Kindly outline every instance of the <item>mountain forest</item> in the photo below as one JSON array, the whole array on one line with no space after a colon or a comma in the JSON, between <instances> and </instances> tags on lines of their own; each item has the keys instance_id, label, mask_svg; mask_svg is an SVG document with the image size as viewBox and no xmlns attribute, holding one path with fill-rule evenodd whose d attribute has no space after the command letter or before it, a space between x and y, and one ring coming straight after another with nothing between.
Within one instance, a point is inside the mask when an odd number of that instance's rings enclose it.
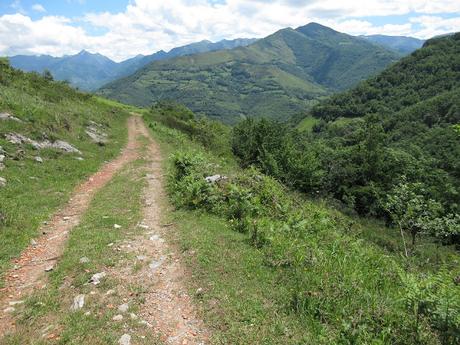
<instances>
[{"instance_id":1,"label":"mountain forest","mask_svg":"<svg viewBox=\"0 0 460 345\"><path fill-rule=\"evenodd\" d=\"M302 27L281 29L264 38L203 41L118 62L87 51L61 57L21 55L0 58L0 345L7 344L320 344L457 345L460 338L460 32L423 40L410 37L377 35L352 36L313 22Z\"/></svg>"}]
</instances>

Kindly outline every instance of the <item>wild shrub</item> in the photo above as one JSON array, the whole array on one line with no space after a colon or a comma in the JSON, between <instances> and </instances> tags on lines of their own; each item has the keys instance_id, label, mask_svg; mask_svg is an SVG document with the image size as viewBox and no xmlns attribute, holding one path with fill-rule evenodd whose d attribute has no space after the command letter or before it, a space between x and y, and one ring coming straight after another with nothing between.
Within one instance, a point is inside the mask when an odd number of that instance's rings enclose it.
<instances>
[{"instance_id":1,"label":"wild shrub","mask_svg":"<svg viewBox=\"0 0 460 345\"><path fill-rule=\"evenodd\" d=\"M414 332L418 340L420 336L420 332L422 321L426 321L435 329L439 332L442 344L460 344L460 275L452 280L452 273L445 267L435 274L426 276L418 276L414 274L403 272L400 273L401 279L404 284L404 289L401 294L401 298L407 309L412 315L412 320Z\"/></svg>"},{"instance_id":2,"label":"wild shrub","mask_svg":"<svg viewBox=\"0 0 460 345\"><path fill-rule=\"evenodd\" d=\"M235 231L246 234L248 243L264 253L264 262L268 269L280 270L282 283L289 286L290 295L285 297L286 307L317 329L324 329L333 343L348 344L455 344L458 330L457 297L459 287L444 281L452 281L451 274L436 278L429 276L433 284L414 300L410 285L399 273L401 269L396 262L376 248L353 236L336 230L355 226L341 215L328 212L294 197L278 182L253 168L245 170L218 183L207 183L205 177L209 174L217 174L219 168L200 153L181 152L173 155L173 170L169 178L170 191L177 206L210 212L227 219ZM414 327L414 303L430 307L421 308L417 315L421 318ZM435 297L435 291L441 292L441 296ZM414 278L417 284L422 284Z\"/></svg>"},{"instance_id":3,"label":"wild shrub","mask_svg":"<svg viewBox=\"0 0 460 345\"><path fill-rule=\"evenodd\" d=\"M211 120L205 117L198 118L190 109L176 102L167 100L162 100L153 105L150 111L149 118L159 122L172 129L175 129L185 134L191 139L199 143L209 150L220 155L227 155L230 153L229 144L230 131L228 127L219 122Z\"/></svg>"}]
</instances>

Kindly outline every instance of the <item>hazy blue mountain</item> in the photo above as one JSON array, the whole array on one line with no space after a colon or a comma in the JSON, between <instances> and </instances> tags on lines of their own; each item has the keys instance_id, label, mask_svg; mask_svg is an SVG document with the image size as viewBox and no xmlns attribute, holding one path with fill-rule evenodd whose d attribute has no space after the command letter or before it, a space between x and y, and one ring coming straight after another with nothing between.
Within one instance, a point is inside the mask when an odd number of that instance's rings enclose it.
<instances>
[{"instance_id":1,"label":"hazy blue mountain","mask_svg":"<svg viewBox=\"0 0 460 345\"><path fill-rule=\"evenodd\" d=\"M13 67L27 71L34 71L41 73L45 70L49 70L55 79L60 80L67 80L74 86L86 90L93 90L110 81L118 77L118 64L103 55L97 54L93 54L84 50L75 55L66 56L59 58L46 55L38 56L14 56L10 58L10 62Z\"/></svg>"},{"instance_id":2,"label":"hazy blue mountain","mask_svg":"<svg viewBox=\"0 0 460 345\"><path fill-rule=\"evenodd\" d=\"M372 42L383 46L387 48L395 51L404 55L407 55L418 49L422 47L425 41L426 40L421 40L416 38L403 36L397 36L375 35L370 35L366 36L360 36Z\"/></svg>"},{"instance_id":3,"label":"hazy blue mountain","mask_svg":"<svg viewBox=\"0 0 460 345\"><path fill-rule=\"evenodd\" d=\"M77 54L58 58L47 55L33 56L29 56L21 55L10 57L10 62L13 67L29 72L34 71L41 73L45 70L49 70L56 80L67 80L74 86L87 91L95 90L108 83L116 79L130 75L151 62L175 57L194 54L225 49L231 49L240 46L245 46L256 41L253 39L236 39L234 40L225 40L215 43L208 41L203 41L175 48L168 52L161 51L147 56L139 55L119 63L117 63L106 57L100 54L93 54L84 50Z\"/></svg>"}]
</instances>

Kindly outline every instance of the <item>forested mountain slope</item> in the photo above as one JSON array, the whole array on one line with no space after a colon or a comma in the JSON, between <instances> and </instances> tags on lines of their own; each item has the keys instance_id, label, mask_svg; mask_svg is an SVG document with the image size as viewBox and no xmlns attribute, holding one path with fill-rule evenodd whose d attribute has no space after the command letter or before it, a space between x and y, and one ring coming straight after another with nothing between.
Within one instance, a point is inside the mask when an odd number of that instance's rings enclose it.
<instances>
[{"instance_id":1,"label":"forested mountain slope","mask_svg":"<svg viewBox=\"0 0 460 345\"><path fill-rule=\"evenodd\" d=\"M312 23L294 30L289 28L279 31L246 47L242 47L231 50L194 55L165 61L153 62L133 75L109 84L100 90L101 94L127 103L146 106L164 98L173 99L186 105L196 112L220 119L226 122L235 122L241 116L263 116L280 119L284 119L311 106L315 100L332 92L350 87L369 76L377 73L399 58L397 54L359 38L340 33L316 23Z\"/></svg>"},{"instance_id":2,"label":"forested mountain slope","mask_svg":"<svg viewBox=\"0 0 460 345\"><path fill-rule=\"evenodd\" d=\"M263 121L258 123L244 122L234 130L234 151L246 165L255 164L267 172L303 191L316 195L331 196L363 215L371 215L391 220L395 214L394 205L400 205L400 215L417 217L406 221L414 242L419 233L436 235L440 241L458 241L460 204L460 33L452 36L430 40L419 50L351 90L336 95L314 107L311 114L319 120L310 133L302 132L274 123Z\"/></svg>"}]
</instances>

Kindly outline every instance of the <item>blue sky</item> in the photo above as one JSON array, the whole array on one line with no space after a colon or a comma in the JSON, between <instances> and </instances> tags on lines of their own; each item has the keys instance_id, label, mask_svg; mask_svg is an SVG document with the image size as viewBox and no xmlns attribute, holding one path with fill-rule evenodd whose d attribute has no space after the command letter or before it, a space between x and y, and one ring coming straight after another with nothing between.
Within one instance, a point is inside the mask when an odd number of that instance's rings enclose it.
<instances>
[{"instance_id":1,"label":"blue sky","mask_svg":"<svg viewBox=\"0 0 460 345\"><path fill-rule=\"evenodd\" d=\"M125 0L0 0L0 55L33 54L48 54L56 56L75 53L83 49L104 54L117 61L139 54L150 54L161 49L168 50L174 47L205 39L215 41L225 38L229 39L241 37L263 37L281 28L301 26L313 21L353 35L372 34L402 35L426 38L449 32L460 31L460 0L368 0L364 1L322 0Z\"/></svg>"},{"instance_id":2,"label":"blue sky","mask_svg":"<svg viewBox=\"0 0 460 345\"><path fill-rule=\"evenodd\" d=\"M91 12L104 12L106 11L114 13L123 11L127 6L129 1L125 0L42 0L44 1L28 0L14 1L2 0L0 4L0 14L13 14L22 11L26 13L34 19L37 19L45 15L54 15L70 17L75 17L82 16L86 13ZM34 5L38 5L37 4L42 6L47 12L42 12L34 10Z\"/></svg>"}]
</instances>

